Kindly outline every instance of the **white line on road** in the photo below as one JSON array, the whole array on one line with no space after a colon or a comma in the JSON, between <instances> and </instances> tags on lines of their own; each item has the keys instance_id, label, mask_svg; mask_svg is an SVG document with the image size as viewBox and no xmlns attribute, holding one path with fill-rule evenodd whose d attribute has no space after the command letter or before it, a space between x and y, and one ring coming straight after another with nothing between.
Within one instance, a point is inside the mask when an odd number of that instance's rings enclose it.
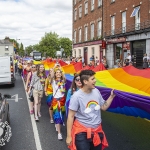
<instances>
[{"instance_id":1,"label":"white line on road","mask_svg":"<svg viewBox=\"0 0 150 150\"><path fill-rule=\"evenodd\" d=\"M35 140L36 148L38 150L42 150L42 148L39 136L37 127L34 117L34 115L30 115L31 119L31 121L33 129L34 136ZM30 103L28 99L28 95L27 92L25 92L26 94L28 105L29 107L29 111L30 109ZM25 88L25 83L23 77L22 79L24 86L24 90Z\"/></svg>"}]
</instances>

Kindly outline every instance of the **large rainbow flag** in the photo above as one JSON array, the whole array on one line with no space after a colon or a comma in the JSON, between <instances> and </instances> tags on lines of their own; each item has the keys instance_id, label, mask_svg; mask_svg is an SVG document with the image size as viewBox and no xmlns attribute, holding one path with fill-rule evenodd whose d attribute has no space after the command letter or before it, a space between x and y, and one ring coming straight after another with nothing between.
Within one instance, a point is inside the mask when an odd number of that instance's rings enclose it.
<instances>
[{"instance_id":1,"label":"large rainbow flag","mask_svg":"<svg viewBox=\"0 0 150 150\"><path fill-rule=\"evenodd\" d=\"M108 70L96 72L95 76L97 80L96 86L100 91L104 99L108 98L112 89L115 89L115 92L116 96L108 111L116 113L126 114L125 115L138 117L145 118L149 120L150 120L150 69L142 70L137 69L132 66L128 66L128 67L121 68ZM69 74L66 74L67 82L67 88L69 88L70 87L73 76Z\"/></svg>"}]
</instances>

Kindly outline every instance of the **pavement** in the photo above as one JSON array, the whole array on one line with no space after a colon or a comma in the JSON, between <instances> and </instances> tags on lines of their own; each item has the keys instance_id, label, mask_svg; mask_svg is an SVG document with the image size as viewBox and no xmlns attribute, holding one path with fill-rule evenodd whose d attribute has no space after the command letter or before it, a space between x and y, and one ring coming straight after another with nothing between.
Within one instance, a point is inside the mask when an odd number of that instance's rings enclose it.
<instances>
[{"instance_id":1,"label":"pavement","mask_svg":"<svg viewBox=\"0 0 150 150\"><path fill-rule=\"evenodd\" d=\"M4 94L5 93L9 94L14 95L18 94L18 102L14 100L9 100L10 110L10 125L12 129L12 136L9 142L4 146L0 148L3 150L68 150L65 142L66 136L66 126L62 128L62 132L64 140L59 142L57 139L57 133L55 130L54 124L50 124L48 109L45 98L43 98L42 103L41 111L42 115L39 122L35 123L32 116L30 118L28 103L22 80L20 76L16 76L16 83L15 87L5 86L0 86L0 92ZM109 147L105 150L150 150L150 122L146 120L139 118L131 117L119 114L116 114L108 112L102 112L102 117L103 121L102 125L109 143Z\"/></svg>"}]
</instances>

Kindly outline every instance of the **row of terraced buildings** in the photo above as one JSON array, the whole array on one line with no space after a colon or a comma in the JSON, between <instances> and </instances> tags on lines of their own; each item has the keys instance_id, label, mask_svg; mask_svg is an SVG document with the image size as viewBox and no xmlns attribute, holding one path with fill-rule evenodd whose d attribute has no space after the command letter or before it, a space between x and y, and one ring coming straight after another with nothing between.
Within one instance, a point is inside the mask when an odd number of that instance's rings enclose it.
<instances>
[{"instance_id":1,"label":"row of terraced buildings","mask_svg":"<svg viewBox=\"0 0 150 150\"><path fill-rule=\"evenodd\" d=\"M74 57L78 57L80 56L84 57L85 63L88 64L92 55L97 56L101 62L103 56L106 56L108 64L111 69L116 63L119 60L123 62L126 58L129 52L132 56L134 65L141 68L143 60L143 54L146 53L150 56L150 0L73 0L73 21L73 31L72 35L73 43L73 53L72 51Z\"/></svg>"}]
</instances>

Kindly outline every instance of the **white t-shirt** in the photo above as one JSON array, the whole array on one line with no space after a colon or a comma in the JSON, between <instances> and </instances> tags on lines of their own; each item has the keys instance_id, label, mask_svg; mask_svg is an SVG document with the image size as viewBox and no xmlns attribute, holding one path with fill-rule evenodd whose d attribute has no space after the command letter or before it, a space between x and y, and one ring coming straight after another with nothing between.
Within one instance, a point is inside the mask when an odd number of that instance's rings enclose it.
<instances>
[{"instance_id":1,"label":"white t-shirt","mask_svg":"<svg viewBox=\"0 0 150 150\"><path fill-rule=\"evenodd\" d=\"M54 96L54 98L62 98L64 96L64 93L61 92L60 89L58 89L58 85L56 84L55 80L52 82L52 87L53 87L53 96ZM57 89L58 89L58 90ZM57 91L57 92L56 92Z\"/></svg>"},{"instance_id":2,"label":"white t-shirt","mask_svg":"<svg viewBox=\"0 0 150 150\"><path fill-rule=\"evenodd\" d=\"M131 55L130 55L126 57L128 58L126 59L129 59L129 62L131 62Z\"/></svg>"}]
</instances>

